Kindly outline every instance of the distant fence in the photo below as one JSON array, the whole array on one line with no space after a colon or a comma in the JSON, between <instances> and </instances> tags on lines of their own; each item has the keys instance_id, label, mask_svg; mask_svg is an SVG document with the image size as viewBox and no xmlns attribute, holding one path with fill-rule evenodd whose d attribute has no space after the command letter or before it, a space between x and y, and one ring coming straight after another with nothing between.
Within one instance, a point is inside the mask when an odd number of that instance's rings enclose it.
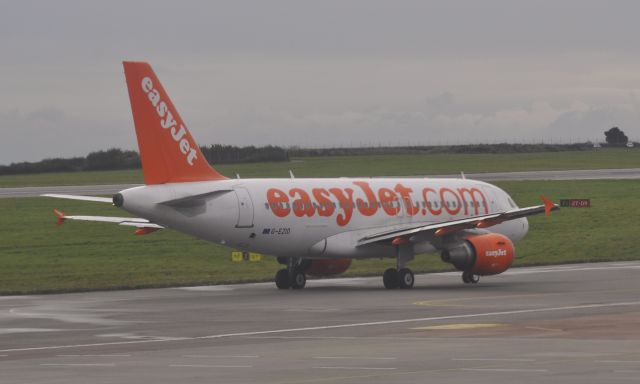
<instances>
[{"instance_id":1,"label":"distant fence","mask_svg":"<svg viewBox=\"0 0 640 384\"><path fill-rule=\"evenodd\" d=\"M383 147L322 148L310 148L269 146L259 147L252 146L242 147L218 144L201 147L202 153L210 164L222 164L272 162L288 162L291 157L353 156L396 154L478 154L552 152L593 150L594 143L586 142L571 144L489 144L467 145ZM8 175L38 173L104 170L138 169L141 165L139 156L137 152L118 149L110 149L105 151L90 152L86 157L60 158L45 159L38 162L23 162L0 166L0 175Z\"/></svg>"}]
</instances>

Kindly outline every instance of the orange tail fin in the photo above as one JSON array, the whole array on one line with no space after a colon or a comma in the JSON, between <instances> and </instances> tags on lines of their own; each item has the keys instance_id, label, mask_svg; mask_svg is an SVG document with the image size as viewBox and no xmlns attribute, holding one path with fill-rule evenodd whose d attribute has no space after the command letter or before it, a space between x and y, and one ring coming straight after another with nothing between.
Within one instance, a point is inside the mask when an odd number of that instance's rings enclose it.
<instances>
[{"instance_id":1,"label":"orange tail fin","mask_svg":"<svg viewBox=\"0 0 640 384\"><path fill-rule=\"evenodd\" d=\"M201 181L227 179L209 165L200 150L151 67L148 63L140 62L128 62L123 62L126 81L128 89L142 165L145 184L156 184Z\"/></svg>"}]
</instances>

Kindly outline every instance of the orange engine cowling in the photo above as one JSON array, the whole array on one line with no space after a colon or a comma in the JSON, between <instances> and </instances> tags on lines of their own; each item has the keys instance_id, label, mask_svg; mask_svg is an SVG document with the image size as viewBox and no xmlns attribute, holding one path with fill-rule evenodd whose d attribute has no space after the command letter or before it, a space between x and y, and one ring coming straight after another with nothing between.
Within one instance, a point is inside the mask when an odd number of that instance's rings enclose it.
<instances>
[{"instance_id":1,"label":"orange engine cowling","mask_svg":"<svg viewBox=\"0 0 640 384\"><path fill-rule=\"evenodd\" d=\"M510 239L503 235L494 233L483 235L467 237L464 241L442 252L442 260L453 264L458 270L465 271L469 271L476 275L492 275L499 274L507 270L510 266L513 260L514 254L514 246Z\"/></svg>"},{"instance_id":2,"label":"orange engine cowling","mask_svg":"<svg viewBox=\"0 0 640 384\"><path fill-rule=\"evenodd\" d=\"M350 259L316 259L312 260L309 260L308 267L303 271L308 275L321 277L322 276L327 276L338 275L344 272L348 269L351 264L352 260Z\"/></svg>"}]
</instances>

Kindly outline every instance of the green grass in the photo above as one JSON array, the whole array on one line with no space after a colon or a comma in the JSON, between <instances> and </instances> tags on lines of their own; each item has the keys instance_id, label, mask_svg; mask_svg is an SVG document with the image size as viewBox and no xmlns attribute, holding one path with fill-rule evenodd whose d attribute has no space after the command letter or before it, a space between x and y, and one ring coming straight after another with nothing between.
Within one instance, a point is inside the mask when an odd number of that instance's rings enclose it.
<instances>
[{"instance_id":1,"label":"green grass","mask_svg":"<svg viewBox=\"0 0 640 384\"><path fill-rule=\"evenodd\" d=\"M69 222L60 227L56 226L52 208L56 207L70 214L123 215L122 211L105 204L38 198L0 199L0 294L72 291L210 284L250 281L271 281L279 266L272 257L258 263L231 263L230 249L167 230L144 236L134 236L131 229L104 223L89 223ZM550 217L538 216L530 218L530 232L527 238L517 245L516 265L528 265L634 259L640 259L640 242L634 241L637 234L637 218L631 213L640 211L640 183L633 181L523 181L497 183L513 196L520 205L538 204L538 195L544 194L556 200L562 198L591 198L593 207L586 209L563 209ZM356 261L346 275L377 275L393 264L392 260ZM410 264L415 273L451 269L435 255L422 255Z\"/></svg>"},{"instance_id":2,"label":"green grass","mask_svg":"<svg viewBox=\"0 0 640 384\"><path fill-rule=\"evenodd\" d=\"M469 173L546 170L575 169L634 168L640 164L640 149L603 148L597 150L583 151L501 154L422 154L336 157L314 157L293 159L289 162L274 163L221 165L215 166L218 170L229 177L235 177L238 173L242 178L259 177L289 177L288 170L292 169L297 177L402 176L443 174L464 172ZM51 173L28 175L0 176L0 187L135 183L142 183L142 172L138 170L117 171Z\"/></svg>"}]
</instances>

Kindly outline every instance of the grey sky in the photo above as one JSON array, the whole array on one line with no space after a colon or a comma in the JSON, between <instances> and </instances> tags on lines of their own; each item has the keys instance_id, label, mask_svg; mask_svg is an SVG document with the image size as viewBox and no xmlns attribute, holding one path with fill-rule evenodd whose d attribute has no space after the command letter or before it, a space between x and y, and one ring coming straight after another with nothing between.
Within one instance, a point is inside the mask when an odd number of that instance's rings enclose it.
<instances>
[{"instance_id":1,"label":"grey sky","mask_svg":"<svg viewBox=\"0 0 640 384\"><path fill-rule=\"evenodd\" d=\"M150 61L199 144L334 146L393 144L432 144L482 142L559 142L602 139L604 130L617 124L633 139L640 139L640 2L572 0L540 1L377 1L373 0L271 1L0 1L0 164L49 157L84 155L90 151L115 147L134 149L136 145L121 64L122 59Z\"/></svg>"}]
</instances>

